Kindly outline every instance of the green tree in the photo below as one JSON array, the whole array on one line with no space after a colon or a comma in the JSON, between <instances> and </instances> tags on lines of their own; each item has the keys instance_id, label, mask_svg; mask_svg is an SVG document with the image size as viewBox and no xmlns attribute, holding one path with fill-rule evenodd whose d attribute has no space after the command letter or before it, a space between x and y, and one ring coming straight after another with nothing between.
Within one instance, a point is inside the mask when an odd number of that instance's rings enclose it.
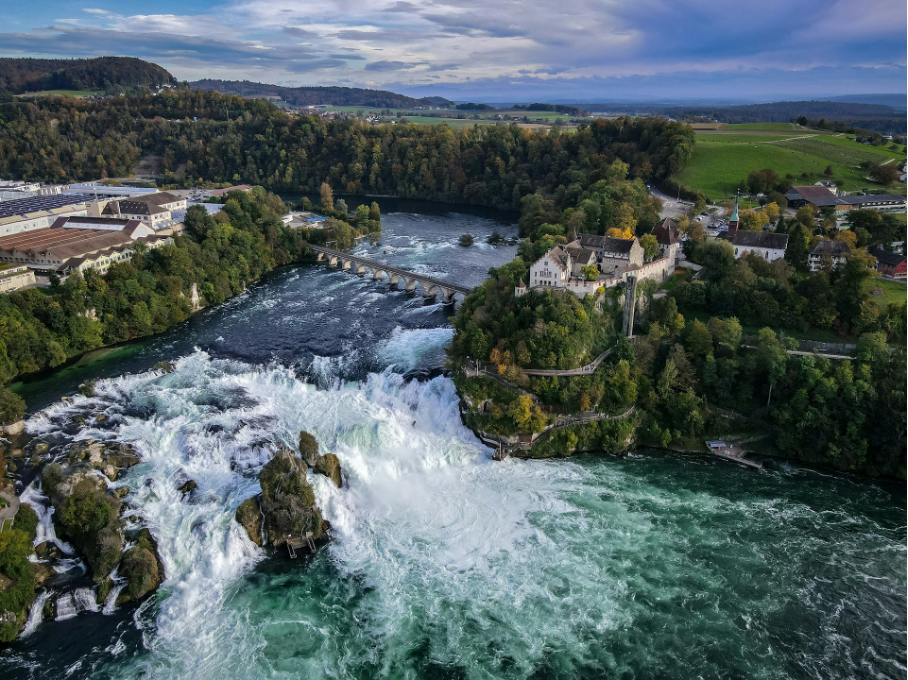
<instances>
[{"instance_id":1,"label":"green tree","mask_svg":"<svg viewBox=\"0 0 908 680\"><path fill-rule=\"evenodd\" d=\"M581 272L585 279L589 281L593 281L598 277L600 273L598 267L595 265L588 265L581 267Z\"/></svg>"},{"instance_id":2,"label":"green tree","mask_svg":"<svg viewBox=\"0 0 908 680\"><path fill-rule=\"evenodd\" d=\"M688 328L687 332L686 343L688 348L693 354L705 357L713 353L713 348L712 337L707 326L700 321L695 319L693 324Z\"/></svg>"},{"instance_id":3,"label":"green tree","mask_svg":"<svg viewBox=\"0 0 908 680\"><path fill-rule=\"evenodd\" d=\"M640 237L639 242L644 251L644 256L645 260L650 260L658 254L660 249L658 242L655 236L651 234L646 234Z\"/></svg>"},{"instance_id":4,"label":"green tree","mask_svg":"<svg viewBox=\"0 0 908 680\"><path fill-rule=\"evenodd\" d=\"M6 388L0 386L0 424L9 424L21 420L24 415L26 406L23 399Z\"/></svg>"}]
</instances>

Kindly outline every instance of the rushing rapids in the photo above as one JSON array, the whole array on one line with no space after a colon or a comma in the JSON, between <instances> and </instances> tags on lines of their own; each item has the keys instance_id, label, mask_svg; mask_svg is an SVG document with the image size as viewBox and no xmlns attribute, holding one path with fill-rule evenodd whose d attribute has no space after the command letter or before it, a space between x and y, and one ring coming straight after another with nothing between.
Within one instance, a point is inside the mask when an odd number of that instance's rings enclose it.
<instances>
[{"instance_id":1,"label":"rushing rapids","mask_svg":"<svg viewBox=\"0 0 908 680\"><path fill-rule=\"evenodd\" d=\"M101 375L94 397L53 404L29 424L31 431L49 440L112 439L133 445L143 460L114 484L128 486L132 512L155 535L167 578L157 595L136 609L98 606L78 589L69 594L59 621L41 621L37 606L26 637L0 655L0 675L7 677L190 678L487 678L712 677L795 678L905 677L905 494L880 485L779 464L759 475L716 461L639 452L622 459L589 456L567 461L491 461L490 452L461 424L454 385L441 372L450 332L444 307L384 290L384 284L312 267L284 272L221 309L208 311L186 327L122 354L72 370L70 382ZM333 541L309 561L288 562L254 546L232 516L238 504L257 492L257 474L279 444L294 446L300 430L309 431L341 460L349 485L340 490L324 477L309 475L319 504L333 528ZM510 259L514 248L457 248L456 237L465 230L481 235L500 225L476 218L388 215L382 247L362 247L362 252L476 285L488 267ZM73 431L71 420L84 412L107 416ZM177 359L173 373L147 370L161 358ZM177 487L188 478L199 485L186 499ZM49 518L41 515L43 537L54 536ZM33 394L51 392L38 383Z\"/></svg>"}]
</instances>

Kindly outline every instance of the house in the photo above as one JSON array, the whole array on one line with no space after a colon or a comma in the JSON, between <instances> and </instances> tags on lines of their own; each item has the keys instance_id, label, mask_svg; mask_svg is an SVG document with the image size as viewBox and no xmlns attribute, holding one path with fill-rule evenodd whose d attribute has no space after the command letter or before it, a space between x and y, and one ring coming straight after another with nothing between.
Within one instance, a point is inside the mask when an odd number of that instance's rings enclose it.
<instances>
[{"instance_id":1,"label":"house","mask_svg":"<svg viewBox=\"0 0 908 680\"><path fill-rule=\"evenodd\" d=\"M822 180L815 183L814 186L824 187L828 190L834 195L839 196L839 191L836 183L830 180Z\"/></svg>"},{"instance_id":2,"label":"house","mask_svg":"<svg viewBox=\"0 0 908 680\"><path fill-rule=\"evenodd\" d=\"M834 267L845 262L847 258L851 253L850 247L846 242L838 241L823 240L817 243L808 253L808 265L812 271L818 271L824 267L824 264L830 263Z\"/></svg>"},{"instance_id":3,"label":"house","mask_svg":"<svg viewBox=\"0 0 908 680\"><path fill-rule=\"evenodd\" d=\"M149 225L156 230L171 226L174 220L173 212L178 211L185 213L187 206L187 199L167 192L160 192L148 195L108 202L101 212L101 216L122 219L136 220Z\"/></svg>"},{"instance_id":4,"label":"house","mask_svg":"<svg viewBox=\"0 0 908 680\"><path fill-rule=\"evenodd\" d=\"M637 239L622 239L605 236L593 235L580 235L579 239L569 244L568 247L578 247L595 252L597 263L602 272L614 272L621 266L643 265L644 252Z\"/></svg>"},{"instance_id":5,"label":"house","mask_svg":"<svg viewBox=\"0 0 908 680\"><path fill-rule=\"evenodd\" d=\"M0 293L6 293L15 291L26 286L35 284L36 280L33 272L26 266L17 266L0 271Z\"/></svg>"},{"instance_id":6,"label":"house","mask_svg":"<svg viewBox=\"0 0 908 680\"><path fill-rule=\"evenodd\" d=\"M736 230L733 234L731 230L720 237L730 242L734 249L734 253L736 260L748 253L759 255L769 262L784 258L788 240L787 234L761 232L743 231Z\"/></svg>"},{"instance_id":7,"label":"house","mask_svg":"<svg viewBox=\"0 0 908 680\"><path fill-rule=\"evenodd\" d=\"M543 287L564 287L571 273L573 262L570 254L560 247L556 246L543 255L540 259L533 263L530 268L530 288Z\"/></svg>"},{"instance_id":8,"label":"house","mask_svg":"<svg viewBox=\"0 0 908 680\"><path fill-rule=\"evenodd\" d=\"M671 218L665 218L662 222L655 227L652 232L660 246L660 255L670 260L672 267L677 262L678 256L681 246L681 232L676 222Z\"/></svg>"},{"instance_id":9,"label":"house","mask_svg":"<svg viewBox=\"0 0 908 680\"><path fill-rule=\"evenodd\" d=\"M880 246L878 246L869 250L870 254L877 258L876 270L881 274L888 277L897 278L906 278L906 258L904 255L889 251Z\"/></svg>"}]
</instances>

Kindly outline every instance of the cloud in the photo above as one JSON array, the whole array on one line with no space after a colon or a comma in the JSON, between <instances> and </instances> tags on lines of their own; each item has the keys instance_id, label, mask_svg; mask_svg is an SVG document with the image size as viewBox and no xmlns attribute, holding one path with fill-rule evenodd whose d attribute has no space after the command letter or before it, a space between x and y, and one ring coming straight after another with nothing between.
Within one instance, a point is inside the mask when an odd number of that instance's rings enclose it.
<instances>
[{"instance_id":1,"label":"cloud","mask_svg":"<svg viewBox=\"0 0 908 680\"><path fill-rule=\"evenodd\" d=\"M33 26L25 31L0 34L0 53L57 56L127 54L157 61L183 79L213 76L306 84L352 84L362 86L416 88L425 85L461 93L465 87L524 87L539 93L548 82L552 92L570 91L581 83L603 96L623 78L634 78L652 88L676 89L672 74L704 94L732 83L761 92L770 87L795 94L814 85L790 74L803 72L843 74L839 85L824 75L823 85L830 93L854 91L849 69L858 66L879 70L867 81L902 91L906 74L904 40L906 5L902 0L866 0L858 12L851 0L799 0L795 9L789 0L764 0L748 10L746 21L723 0L559 0L556 10L515 0L432 0L417 3L404 0L327 0L307 4L296 0L207 0L176 10L173 2L162 3L170 13L126 15L88 7L91 23L60 19L36 22L26 7L13 6L10 26ZM743 71L755 76L737 79L729 75ZM718 75L712 79L692 76L697 73Z\"/></svg>"},{"instance_id":2,"label":"cloud","mask_svg":"<svg viewBox=\"0 0 908 680\"><path fill-rule=\"evenodd\" d=\"M378 61L367 64L364 68L365 71L390 71L407 70L415 68L426 63L426 62L409 63L398 61Z\"/></svg>"}]
</instances>

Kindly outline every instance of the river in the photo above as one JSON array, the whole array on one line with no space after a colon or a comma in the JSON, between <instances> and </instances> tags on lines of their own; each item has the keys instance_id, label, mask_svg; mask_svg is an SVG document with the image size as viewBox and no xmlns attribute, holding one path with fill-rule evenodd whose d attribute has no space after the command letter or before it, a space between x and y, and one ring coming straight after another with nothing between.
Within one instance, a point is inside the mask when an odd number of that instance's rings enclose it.
<instances>
[{"instance_id":1,"label":"river","mask_svg":"<svg viewBox=\"0 0 908 680\"><path fill-rule=\"evenodd\" d=\"M279 271L242 295L155 339L94 354L60 372L17 388L42 412L29 428L59 446L73 437L130 441L144 459L116 484L129 486L132 511L157 537L167 577L157 596L140 607L37 623L29 635L0 654L2 678L515 678L905 678L905 488L778 463L759 474L719 461L640 450L624 458L588 455L569 460L496 462L459 419L455 389L443 372L451 309L350 274L306 265ZM291 562L254 547L232 517L239 502L257 492L256 474L279 442L291 445L305 428L340 458L350 485L338 490L318 476L313 481L318 501L333 527L334 540L311 559ZM356 252L470 286L480 284L489 268L511 260L516 248L483 243L493 228L514 236L516 227L487 217L454 213L429 215L398 212L384 215L382 244L357 246ZM96 398L53 403L85 379L99 379ZM108 416L73 433L72 418L87 411ZM176 371L165 375L148 370L161 359L176 360ZM199 484L187 501L175 487L188 476ZM460 248L456 240L465 231L477 236L477 246Z\"/></svg>"}]
</instances>

